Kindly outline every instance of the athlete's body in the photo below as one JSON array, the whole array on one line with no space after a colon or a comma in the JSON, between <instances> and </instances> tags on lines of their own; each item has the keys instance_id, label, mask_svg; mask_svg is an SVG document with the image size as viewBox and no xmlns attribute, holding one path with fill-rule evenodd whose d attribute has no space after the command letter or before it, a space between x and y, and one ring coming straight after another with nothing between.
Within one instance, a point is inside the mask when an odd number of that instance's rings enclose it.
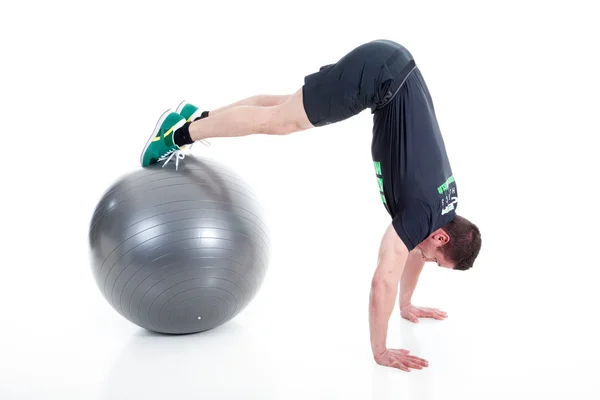
<instances>
[{"instance_id":1,"label":"athlete's body","mask_svg":"<svg viewBox=\"0 0 600 400\"><path fill-rule=\"evenodd\" d=\"M215 137L233 137L254 134L284 135L341 121L370 108L374 116L372 154L382 202L393 219L381 241L377 267L372 280L369 311L371 343L374 358L377 363L408 371L412 368L420 369L428 365L427 361L411 355L406 350L388 349L386 343L388 324L399 288L401 316L416 323L420 317L445 319L446 313L436 309L414 307L411 298L425 262L434 262L443 267L465 270L471 267L479 252L481 241L478 227L456 214L457 190L436 118L432 100L424 80L410 52L399 44L384 39L362 44L350 52L336 63L324 66L317 72L305 77L305 84L292 95L282 96L263 95L251 97L209 112L202 112L192 104L182 103L176 112L168 111L161 117L142 154L142 167L166 159L180 151L180 146Z\"/></svg>"}]
</instances>

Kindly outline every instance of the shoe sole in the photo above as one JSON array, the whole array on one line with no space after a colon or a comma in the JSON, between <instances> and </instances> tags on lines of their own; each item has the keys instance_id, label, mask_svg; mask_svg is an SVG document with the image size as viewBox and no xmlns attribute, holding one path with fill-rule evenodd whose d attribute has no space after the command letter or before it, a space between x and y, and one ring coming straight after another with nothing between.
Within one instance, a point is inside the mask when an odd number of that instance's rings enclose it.
<instances>
[{"instance_id":1,"label":"shoe sole","mask_svg":"<svg viewBox=\"0 0 600 400\"><path fill-rule=\"evenodd\" d=\"M149 147L153 142L160 129L161 125L172 111L169 109L162 114L157 123L152 134L149 139L142 152L140 158L140 164L143 168L143 163L144 155Z\"/></svg>"}]
</instances>

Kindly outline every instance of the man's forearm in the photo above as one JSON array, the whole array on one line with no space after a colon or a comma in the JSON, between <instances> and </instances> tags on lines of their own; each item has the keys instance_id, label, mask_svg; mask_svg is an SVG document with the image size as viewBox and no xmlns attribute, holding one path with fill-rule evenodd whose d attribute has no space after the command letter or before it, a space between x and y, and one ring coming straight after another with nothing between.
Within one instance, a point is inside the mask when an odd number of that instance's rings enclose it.
<instances>
[{"instance_id":1,"label":"man's forearm","mask_svg":"<svg viewBox=\"0 0 600 400\"><path fill-rule=\"evenodd\" d=\"M406 247L395 232L394 227L390 224L385 233L380 246L377 269L374 274L372 281L369 305L369 317L371 344L373 354L376 358L386 351L386 344L388 325L389 319L394 308L399 282L409 253Z\"/></svg>"},{"instance_id":2,"label":"man's forearm","mask_svg":"<svg viewBox=\"0 0 600 400\"><path fill-rule=\"evenodd\" d=\"M400 282L400 307L402 307L411 304L411 300L418 281L419 277L424 266L424 261L422 261L421 255L414 251L409 254Z\"/></svg>"},{"instance_id":3,"label":"man's forearm","mask_svg":"<svg viewBox=\"0 0 600 400\"><path fill-rule=\"evenodd\" d=\"M374 279L371 288L369 314L371 345L374 357L381 354L388 348L386 344L389 319L393 311L397 294L398 281L379 279Z\"/></svg>"}]
</instances>

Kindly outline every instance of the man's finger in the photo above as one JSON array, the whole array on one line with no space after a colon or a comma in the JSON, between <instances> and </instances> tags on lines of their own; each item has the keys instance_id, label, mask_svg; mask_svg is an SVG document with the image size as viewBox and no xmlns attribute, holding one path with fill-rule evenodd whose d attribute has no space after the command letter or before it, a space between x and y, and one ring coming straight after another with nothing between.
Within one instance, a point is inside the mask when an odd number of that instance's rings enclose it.
<instances>
[{"instance_id":1,"label":"man's finger","mask_svg":"<svg viewBox=\"0 0 600 400\"><path fill-rule=\"evenodd\" d=\"M428 361L425 360L418 357L412 356L408 356L408 360L415 363L420 364L418 365L428 366Z\"/></svg>"},{"instance_id":2,"label":"man's finger","mask_svg":"<svg viewBox=\"0 0 600 400\"><path fill-rule=\"evenodd\" d=\"M411 372L410 371L401 361L397 360L394 360L390 365L390 366L395 367L407 372Z\"/></svg>"},{"instance_id":3,"label":"man's finger","mask_svg":"<svg viewBox=\"0 0 600 400\"><path fill-rule=\"evenodd\" d=\"M415 323L418 323L418 317L414 314L410 313L412 314L408 314L408 318L411 322Z\"/></svg>"},{"instance_id":4,"label":"man's finger","mask_svg":"<svg viewBox=\"0 0 600 400\"><path fill-rule=\"evenodd\" d=\"M421 358L413 355L408 355L406 356L416 361L425 362L427 362L427 360Z\"/></svg>"},{"instance_id":5,"label":"man's finger","mask_svg":"<svg viewBox=\"0 0 600 400\"><path fill-rule=\"evenodd\" d=\"M419 369L419 370L423 369L424 366L418 363L410 361L405 361L404 364L410 368Z\"/></svg>"},{"instance_id":6,"label":"man's finger","mask_svg":"<svg viewBox=\"0 0 600 400\"><path fill-rule=\"evenodd\" d=\"M430 312L438 314L445 314L447 313L439 309L435 308L424 308L424 311Z\"/></svg>"},{"instance_id":7,"label":"man's finger","mask_svg":"<svg viewBox=\"0 0 600 400\"><path fill-rule=\"evenodd\" d=\"M438 315L436 313L432 312L426 312L424 311L417 314L417 315L422 318L434 318Z\"/></svg>"},{"instance_id":8,"label":"man's finger","mask_svg":"<svg viewBox=\"0 0 600 400\"><path fill-rule=\"evenodd\" d=\"M445 316L441 314L434 311L427 311L429 312L424 312L420 313L420 317L429 318L440 319L444 319L445 317Z\"/></svg>"}]
</instances>

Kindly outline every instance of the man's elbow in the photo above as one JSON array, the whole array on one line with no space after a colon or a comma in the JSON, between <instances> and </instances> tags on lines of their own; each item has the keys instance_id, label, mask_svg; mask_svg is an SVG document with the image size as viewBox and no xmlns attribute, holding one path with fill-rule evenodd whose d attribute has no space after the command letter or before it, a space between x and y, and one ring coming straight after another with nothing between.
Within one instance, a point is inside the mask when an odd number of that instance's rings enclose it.
<instances>
[{"instance_id":1,"label":"man's elbow","mask_svg":"<svg viewBox=\"0 0 600 400\"><path fill-rule=\"evenodd\" d=\"M375 293L385 292L385 291L396 288L395 287L398 283L397 279L390 279L392 278L380 275L373 276L371 283L371 291Z\"/></svg>"},{"instance_id":2,"label":"man's elbow","mask_svg":"<svg viewBox=\"0 0 600 400\"><path fill-rule=\"evenodd\" d=\"M376 276L371 280L370 301L370 309L374 312L385 308L389 304L389 300L395 290L395 287L392 281L383 277Z\"/></svg>"}]
</instances>

